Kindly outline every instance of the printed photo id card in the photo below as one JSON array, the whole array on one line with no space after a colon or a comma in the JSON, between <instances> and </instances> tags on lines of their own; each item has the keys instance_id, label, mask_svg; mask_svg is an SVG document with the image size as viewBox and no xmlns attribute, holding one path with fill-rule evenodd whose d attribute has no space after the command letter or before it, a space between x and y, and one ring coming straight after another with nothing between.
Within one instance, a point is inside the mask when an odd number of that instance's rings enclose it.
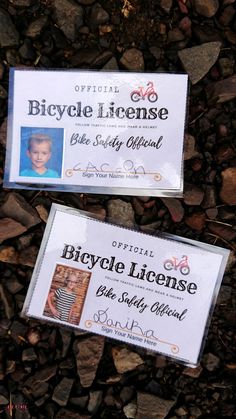
<instances>
[{"instance_id":1,"label":"printed photo id card","mask_svg":"<svg viewBox=\"0 0 236 419\"><path fill-rule=\"evenodd\" d=\"M59 70L52 71L42 70L10 69L9 99L10 97L6 166L4 182L5 187L42 189L94 193L164 196L182 196L183 188L183 147L188 79L185 74L171 74Z\"/></svg>"},{"instance_id":2,"label":"printed photo id card","mask_svg":"<svg viewBox=\"0 0 236 419\"><path fill-rule=\"evenodd\" d=\"M185 364L195 366L199 363L210 319L218 293L229 251L218 247L170 235L157 237L100 221L92 216L78 210L53 204L23 309L23 315L57 324L95 333L130 344L134 344L165 355Z\"/></svg>"}]
</instances>

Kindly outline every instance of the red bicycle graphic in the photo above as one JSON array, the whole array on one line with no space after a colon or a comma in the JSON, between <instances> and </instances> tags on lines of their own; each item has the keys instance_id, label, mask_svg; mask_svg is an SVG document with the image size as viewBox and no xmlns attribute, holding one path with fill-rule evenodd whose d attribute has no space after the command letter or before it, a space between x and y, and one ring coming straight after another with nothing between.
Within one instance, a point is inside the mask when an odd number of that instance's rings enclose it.
<instances>
[{"instance_id":1,"label":"red bicycle graphic","mask_svg":"<svg viewBox=\"0 0 236 419\"><path fill-rule=\"evenodd\" d=\"M178 263L178 258L174 257L171 258L173 259L169 259L164 262L164 267L166 270L170 270L174 269L177 270L178 268L183 275L188 275L190 272L190 268L188 264L188 256L184 255L183 255L180 261Z\"/></svg>"},{"instance_id":2,"label":"red bicycle graphic","mask_svg":"<svg viewBox=\"0 0 236 419\"><path fill-rule=\"evenodd\" d=\"M148 100L153 103L153 102L157 101L158 97L158 96L154 88L154 86L153 82L149 81L147 84L147 87L145 88L142 86L141 86L136 90L132 91L130 95L131 99L133 102L137 102L141 100L141 99L143 100L147 97Z\"/></svg>"}]
</instances>

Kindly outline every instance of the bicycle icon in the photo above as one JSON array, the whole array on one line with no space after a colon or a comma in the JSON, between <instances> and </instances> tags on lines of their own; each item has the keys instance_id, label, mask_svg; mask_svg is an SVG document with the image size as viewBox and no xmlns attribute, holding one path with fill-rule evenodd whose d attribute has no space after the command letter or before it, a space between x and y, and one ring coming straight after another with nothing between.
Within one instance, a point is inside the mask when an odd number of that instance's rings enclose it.
<instances>
[{"instance_id":1,"label":"bicycle icon","mask_svg":"<svg viewBox=\"0 0 236 419\"><path fill-rule=\"evenodd\" d=\"M164 263L164 267L166 270L170 270L174 269L175 270L179 269L182 275L188 275L190 272L190 268L188 264L188 256L184 255L183 255L180 261L178 263L178 258L174 257L171 258L173 259L167 259Z\"/></svg>"},{"instance_id":2,"label":"bicycle icon","mask_svg":"<svg viewBox=\"0 0 236 419\"><path fill-rule=\"evenodd\" d=\"M153 82L149 81L146 88L142 86L141 86L136 90L132 91L130 95L131 99L133 102L137 102L141 100L145 100L146 96L150 103L156 102L158 98L158 96L154 88L154 86Z\"/></svg>"}]
</instances>

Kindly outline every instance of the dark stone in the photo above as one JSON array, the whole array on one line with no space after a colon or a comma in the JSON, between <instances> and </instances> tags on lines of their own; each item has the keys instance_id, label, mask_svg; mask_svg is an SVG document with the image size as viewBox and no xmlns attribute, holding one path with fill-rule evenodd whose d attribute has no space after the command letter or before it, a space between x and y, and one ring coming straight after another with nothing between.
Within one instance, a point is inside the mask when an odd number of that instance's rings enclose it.
<instances>
[{"instance_id":1,"label":"dark stone","mask_svg":"<svg viewBox=\"0 0 236 419\"><path fill-rule=\"evenodd\" d=\"M9 293L3 286L4 285L0 284L0 300L5 312L5 315L7 319L11 319L14 315L14 302L12 297Z\"/></svg>"},{"instance_id":2,"label":"dark stone","mask_svg":"<svg viewBox=\"0 0 236 419\"><path fill-rule=\"evenodd\" d=\"M35 20L31 22L27 29L25 33L26 36L33 39L37 38L41 33L44 28L48 25L48 17L46 16L41 16Z\"/></svg>"},{"instance_id":3,"label":"dark stone","mask_svg":"<svg viewBox=\"0 0 236 419\"><path fill-rule=\"evenodd\" d=\"M73 42L78 38L79 34L79 29L83 24L83 18L84 12L82 7L77 4L74 0L53 0L54 17L55 21L58 26L69 40Z\"/></svg>"},{"instance_id":4,"label":"dark stone","mask_svg":"<svg viewBox=\"0 0 236 419\"><path fill-rule=\"evenodd\" d=\"M29 228L41 222L37 212L32 206L28 204L22 196L17 193L11 192L6 197L4 202L0 208L0 217L7 217L12 218L20 223L23 227Z\"/></svg>"},{"instance_id":5,"label":"dark stone","mask_svg":"<svg viewBox=\"0 0 236 419\"><path fill-rule=\"evenodd\" d=\"M71 379L64 377L56 387L55 387L52 398L55 402L61 406L66 406L69 399L70 394L74 381L74 379Z\"/></svg>"},{"instance_id":6,"label":"dark stone","mask_svg":"<svg viewBox=\"0 0 236 419\"><path fill-rule=\"evenodd\" d=\"M109 20L109 15L102 7L99 3L95 3L93 7L92 7L90 19L90 26L93 28L95 28L100 25L107 23Z\"/></svg>"},{"instance_id":7,"label":"dark stone","mask_svg":"<svg viewBox=\"0 0 236 419\"><path fill-rule=\"evenodd\" d=\"M19 42L19 34L14 25L9 15L4 9L0 8L0 46L1 48L18 46Z\"/></svg>"},{"instance_id":8,"label":"dark stone","mask_svg":"<svg viewBox=\"0 0 236 419\"><path fill-rule=\"evenodd\" d=\"M25 39L23 44L19 50L19 53L22 58L26 60L32 61L35 60L36 56L36 52L35 52L30 39Z\"/></svg>"}]
</instances>

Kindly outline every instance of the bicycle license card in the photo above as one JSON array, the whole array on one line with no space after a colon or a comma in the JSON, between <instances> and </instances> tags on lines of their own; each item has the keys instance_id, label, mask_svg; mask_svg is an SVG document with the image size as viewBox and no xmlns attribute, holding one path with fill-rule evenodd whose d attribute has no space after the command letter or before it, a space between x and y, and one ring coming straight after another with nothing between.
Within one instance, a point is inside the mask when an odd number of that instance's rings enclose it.
<instances>
[{"instance_id":1,"label":"bicycle license card","mask_svg":"<svg viewBox=\"0 0 236 419\"><path fill-rule=\"evenodd\" d=\"M218 247L170 235L161 237L157 237L97 220L92 216L71 208L53 204L23 310L24 315L60 325L95 333L157 352L189 365L196 366L200 359L210 318L218 293L229 251Z\"/></svg>"},{"instance_id":2,"label":"bicycle license card","mask_svg":"<svg viewBox=\"0 0 236 419\"><path fill-rule=\"evenodd\" d=\"M187 88L187 75L179 74L79 71L10 69L10 99L6 167L4 182L5 187L45 188L52 190L138 195L152 195L181 196L183 188L182 170L184 129L185 125Z\"/></svg>"}]
</instances>

